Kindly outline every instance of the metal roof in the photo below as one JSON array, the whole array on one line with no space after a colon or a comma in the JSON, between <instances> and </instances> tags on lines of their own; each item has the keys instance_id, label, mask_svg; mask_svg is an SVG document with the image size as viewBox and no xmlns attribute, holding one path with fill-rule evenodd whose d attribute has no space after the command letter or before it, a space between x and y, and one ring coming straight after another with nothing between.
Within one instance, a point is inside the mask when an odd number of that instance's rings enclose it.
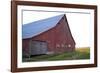
<instances>
[{"instance_id":1,"label":"metal roof","mask_svg":"<svg viewBox=\"0 0 100 73\"><path fill-rule=\"evenodd\" d=\"M44 32L49 30L57 25L57 24L61 19L64 15L65 14L60 14L62 15L55 16L45 19L44 19L30 23L23 25L22 26L22 39L24 39L31 38L40 34Z\"/></svg>"}]
</instances>

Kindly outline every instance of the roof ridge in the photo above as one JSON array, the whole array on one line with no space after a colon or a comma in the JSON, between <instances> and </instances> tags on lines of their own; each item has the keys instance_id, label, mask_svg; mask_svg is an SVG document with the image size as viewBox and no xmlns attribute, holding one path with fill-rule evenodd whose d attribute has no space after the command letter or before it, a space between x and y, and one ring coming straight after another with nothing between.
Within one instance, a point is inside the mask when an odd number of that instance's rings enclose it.
<instances>
[{"instance_id":1,"label":"roof ridge","mask_svg":"<svg viewBox=\"0 0 100 73\"><path fill-rule=\"evenodd\" d=\"M32 22L25 24L22 26L29 24L37 22L46 20L52 18L60 16L64 17L63 16L66 14L61 14L59 15L55 15L57 16L50 17L43 19L42 19Z\"/></svg>"}]
</instances>

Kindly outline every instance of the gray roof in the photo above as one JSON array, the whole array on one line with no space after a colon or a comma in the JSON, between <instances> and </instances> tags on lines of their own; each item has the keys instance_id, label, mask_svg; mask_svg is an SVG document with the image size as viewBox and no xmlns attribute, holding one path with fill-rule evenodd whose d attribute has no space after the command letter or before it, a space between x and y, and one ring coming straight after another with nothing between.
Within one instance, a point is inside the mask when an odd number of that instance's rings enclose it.
<instances>
[{"instance_id":1,"label":"gray roof","mask_svg":"<svg viewBox=\"0 0 100 73\"><path fill-rule=\"evenodd\" d=\"M55 16L45 19L44 19L30 23L23 25L22 26L22 39L31 38L40 34L51 29L56 26L58 22L59 22L64 15L64 14L56 16Z\"/></svg>"}]
</instances>

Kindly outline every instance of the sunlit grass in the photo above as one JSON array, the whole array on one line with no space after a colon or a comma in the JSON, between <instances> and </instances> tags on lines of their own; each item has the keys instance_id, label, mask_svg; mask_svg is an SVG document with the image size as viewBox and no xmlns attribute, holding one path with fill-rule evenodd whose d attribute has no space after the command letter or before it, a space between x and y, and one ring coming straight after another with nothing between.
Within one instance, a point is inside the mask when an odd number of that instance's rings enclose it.
<instances>
[{"instance_id":1,"label":"sunlit grass","mask_svg":"<svg viewBox=\"0 0 100 73\"><path fill-rule=\"evenodd\" d=\"M76 48L75 51L71 52L66 52L59 54L43 55L36 56L32 56L31 58L23 58L23 62L27 62L36 61L51 61L64 60L73 60L86 59L90 59L90 48L88 47L84 47L82 48Z\"/></svg>"},{"instance_id":2,"label":"sunlit grass","mask_svg":"<svg viewBox=\"0 0 100 73\"><path fill-rule=\"evenodd\" d=\"M90 48L88 47L84 47L82 48L76 48L76 51L88 53L90 52Z\"/></svg>"}]
</instances>

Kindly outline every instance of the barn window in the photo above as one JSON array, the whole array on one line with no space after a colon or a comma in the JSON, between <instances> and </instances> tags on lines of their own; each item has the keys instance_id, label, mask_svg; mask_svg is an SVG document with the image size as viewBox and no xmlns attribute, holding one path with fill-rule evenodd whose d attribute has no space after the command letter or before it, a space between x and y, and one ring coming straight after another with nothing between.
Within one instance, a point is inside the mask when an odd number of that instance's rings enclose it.
<instances>
[{"instance_id":1,"label":"barn window","mask_svg":"<svg viewBox=\"0 0 100 73\"><path fill-rule=\"evenodd\" d=\"M60 45L58 44L56 44L56 47L60 47Z\"/></svg>"},{"instance_id":2,"label":"barn window","mask_svg":"<svg viewBox=\"0 0 100 73\"><path fill-rule=\"evenodd\" d=\"M70 43L68 46L69 47L71 47Z\"/></svg>"}]
</instances>

